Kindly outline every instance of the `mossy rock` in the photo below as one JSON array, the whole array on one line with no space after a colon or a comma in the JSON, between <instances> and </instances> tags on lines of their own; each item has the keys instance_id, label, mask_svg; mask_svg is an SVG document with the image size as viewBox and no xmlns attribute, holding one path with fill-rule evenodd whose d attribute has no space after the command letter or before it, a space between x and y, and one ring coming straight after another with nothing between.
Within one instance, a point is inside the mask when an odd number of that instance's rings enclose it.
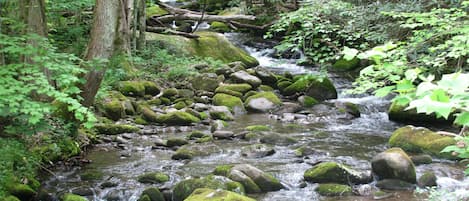
<instances>
[{"instance_id":1,"label":"mossy rock","mask_svg":"<svg viewBox=\"0 0 469 201\"><path fill-rule=\"evenodd\" d=\"M243 50L235 46L221 34L213 32L196 32L200 37L196 39L190 39L182 36L158 34L152 33L147 33L147 39L151 42L155 42L163 48L167 49L170 53L183 56L195 56L204 58L209 57L228 63L238 61L242 62L249 67L254 67L259 65L258 61Z\"/></svg>"},{"instance_id":2,"label":"mossy rock","mask_svg":"<svg viewBox=\"0 0 469 201\"><path fill-rule=\"evenodd\" d=\"M167 114L163 114L158 116L157 115L156 122L167 125L180 125L182 126L187 125L191 125L194 123L199 123L200 121L200 119L194 116L189 113L180 111L175 111L177 112L172 112Z\"/></svg>"},{"instance_id":3,"label":"mossy rock","mask_svg":"<svg viewBox=\"0 0 469 201\"><path fill-rule=\"evenodd\" d=\"M61 200L64 201L88 201L88 199L84 197L77 195L69 193L67 193L63 195Z\"/></svg>"},{"instance_id":4,"label":"mossy rock","mask_svg":"<svg viewBox=\"0 0 469 201\"><path fill-rule=\"evenodd\" d=\"M21 200L32 200L37 193L34 189L29 186L25 184L21 184L17 183L18 184L7 185L7 191L12 195L20 199Z\"/></svg>"},{"instance_id":5,"label":"mossy rock","mask_svg":"<svg viewBox=\"0 0 469 201\"><path fill-rule=\"evenodd\" d=\"M169 181L169 177L167 174L159 172L153 172L151 173L146 173L142 175L138 176L137 181L139 181L141 183L155 184L162 183Z\"/></svg>"},{"instance_id":6,"label":"mossy rock","mask_svg":"<svg viewBox=\"0 0 469 201\"><path fill-rule=\"evenodd\" d=\"M143 106L142 108L141 106L141 111L143 119L149 122L158 122L158 116L151 108L147 106Z\"/></svg>"},{"instance_id":7,"label":"mossy rock","mask_svg":"<svg viewBox=\"0 0 469 201\"><path fill-rule=\"evenodd\" d=\"M226 94L240 98L243 98L243 94L239 92L232 90L231 90L224 88L217 88L215 92L217 93L221 93Z\"/></svg>"},{"instance_id":8,"label":"mossy rock","mask_svg":"<svg viewBox=\"0 0 469 201\"><path fill-rule=\"evenodd\" d=\"M42 158L43 161L50 161L54 162L60 160L64 160L68 159L73 156L80 155L81 151L79 144L70 137L63 137L63 138L53 143L46 144L42 146L38 146L34 147L32 151L35 153L39 154Z\"/></svg>"},{"instance_id":9,"label":"mossy rock","mask_svg":"<svg viewBox=\"0 0 469 201\"><path fill-rule=\"evenodd\" d=\"M309 75L305 75L295 79L297 81L280 91L285 95L304 94L308 96L312 97L319 101L322 101L330 99L337 99L337 92L332 82L328 77Z\"/></svg>"},{"instance_id":10,"label":"mossy rock","mask_svg":"<svg viewBox=\"0 0 469 201\"><path fill-rule=\"evenodd\" d=\"M207 136L203 136L203 137L196 140L196 143L204 143L213 141L213 137L210 135L205 135Z\"/></svg>"},{"instance_id":11,"label":"mossy rock","mask_svg":"<svg viewBox=\"0 0 469 201\"><path fill-rule=\"evenodd\" d=\"M193 151L183 148L181 148L177 150L175 154L172 155L171 159L176 160L183 160L192 159L194 157L195 153Z\"/></svg>"},{"instance_id":12,"label":"mossy rock","mask_svg":"<svg viewBox=\"0 0 469 201\"><path fill-rule=\"evenodd\" d=\"M451 153L440 153L445 147L456 144L456 142L453 137L448 136L444 136L434 132L426 128L410 126L406 126L395 130L389 140L389 145L392 147L399 147L406 151L414 153L425 153L436 157L450 159L456 159L456 157L452 156L451 157Z\"/></svg>"},{"instance_id":13,"label":"mossy rock","mask_svg":"<svg viewBox=\"0 0 469 201\"><path fill-rule=\"evenodd\" d=\"M220 166L216 166L215 170L213 172L214 175L216 175L228 177L231 170L234 165L218 165Z\"/></svg>"},{"instance_id":14,"label":"mossy rock","mask_svg":"<svg viewBox=\"0 0 469 201\"><path fill-rule=\"evenodd\" d=\"M154 106L158 106L162 104L162 100L158 98L154 98L156 99L147 100L149 101L145 102L149 105Z\"/></svg>"},{"instance_id":15,"label":"mossy rock","mask_svg":"<svg viewBox=\"0 0 469 201\"><path fill-rule=\"evenodd\" d=\"M118 88L119 90L123 95L137 97L143 97L145 94L145 87L144 82L140 81L121 81L120 83L119 81Z\"/></svg>"},{"instance_id":16,"label":"mossy rock","mask_svg":"<svg viewBox=\"0 0 469 201\"><path fill-rule=\"evenodd\" d=\"M230 191L222 190L215 190L207 188L199 188L194 191L185 201L237 201L255 201L255 199L250 198Z\"/></svg>"},{"instance_id":17,"label":"mossy rock","mask_svg":"<svg viewBox=\"0 0 469 201\"><path fill-rule=\"evenodd\" d=\"M148 121L146 121L143 117L140 116L136 117L136 118L134 122L136 124L143 125L147 125L149 124Z\"/></svg>"},{"instance_id":18,"label":"mossy rock","mask_svg":"<svg viewBox=\"0 0 469 201\"><path fill-rule=\"evenodd\" d=\"M226 32L230 32L231 30L229 26L222 22L215 21L210 24L210 29L216 32L224 33Z\"/></svg>"},{"instance_id":19,"label":"mossy rock","mask_svg":"<svg viewBox=\"0 0 469 201\"><path fill-rule=\"evenodd\" d=\"M318 101L314 98L309 96L302 96L298 98L298 99L302 106L307 107L312 107L320 102Z\"/></svg>"},{"instance_id":20,"label":"mossy rock","mask_svg":"<svg viewBox=\"0 0 469 201\"><path fill-rule=\"evenodd\" d=\"M164 97L160 97L161 102L162 104L167 105L171 104L171 100L168 98Z\"/></svg>"},{"instance_id":21,"label":"mossy rock","mask_svg":"<svg viewBox=\"0 0 469 201\"><path fill-rule=\"evenodd\" d=\"M88 170L81 174L80 175L80 179L84 181L94 181L102 179L104 177L104 173L102 171L96 170Z\"/></svg>"},{"instance_id":22,"label":"mossy rock","mask_svg":"<svg viewBox=\"0 0 469 201\"><path fill-rule=\"evenodd\" d=\"M396 179L405 181L411 183L416 183L416 172L415 167L412 161L408 155L400 148L394 147L380 153L373 157L371 162L372 170L373 174L380 180L387 179Z\"/></svg>"},{"instance_id":23,"label":"mossy rock","mask_svg":"<svg viewBox=\"0 0 469 201\"><path fill-rule=\"evenodd\" d=\"M167 12L167 11L161 8L157 5L153 5L155 6L147 7L146 10L146 14L147 18L149 18L153 16L162 16L170 13Z\"/></svg>"},{"instance_id":24,"label":"mossy rock","mask_svg":"<svg viewBox=\"0 0 469 201\"><path fill-rule=\"evenodd\" d=\"M388 115L390 120L398 122L406 123L425 124L445 124L450 125L454 122L454 118L451 114L448 119L441 118L438 118L433 114L428 115L423 113L417 113L416 109L405 110L409 106L407 105L401 105L396 102L393 102L390 106L388 110Z\"/></svg>"},{"instance_id":25,"label":"mossy rock","mask_svg":"<svg viewBox=\"0 0 469 201\"><path fill-rule=\"evenodd\" d=\"M253 132L269 131L272 129L269 126L265 125L253 125L245 127L245 130Z\"/></svg>"},{"instance_id":26,"label":"mossy rock","mask_svg":"<svg viewBox=\"0 0 469 201\"><path fill-rule=\"evenodd\" d=\"M142 193L138 201L165 201L165 199L163 193L161 193L159 189L154 187L150 187L146 189L145 189Z\"/></svg>"},{"instance_id":27,"label":"mossy rock","mask_svg":"<svg viewBox=\"0 0 469 201\"><path fill-rule=\"evenodd\" d=\"M20 199L14 196L11 195L4 198L1 198L0 200L3 201L22 201Z\"/></svg>"},{"instance_id":28,"label":"mossy rock","mask_svg":"<svg viewBox=\"0 0 469 201\"><path fill-rule=\"evenodd\" d=\"M345 60L347 59L342 58L338 60L332 65L332 69L335 71L348 71L356 69L360 64L360 59L356 57L354 57L354 58L350 60Z\"/></svg>"},{"instance_id":29,"label":"mossy rock","mask_svg":"<svg viewBox=\"0 0 469 201\"><path fill-rule=\"evenodd\" d=\"M97 124L96 126L95 124L95 129L101 134L111 135L115 135L125 133L131 133L138 132L140 129L136 127L131 125L117 124Z\"/></svg>"},{"instance_id":30,"label":"mossy rock","mask_svg":"<svg viewBox=\"0 0 469 201\"><path fill-rule=\"evenodd\" d=\"M330 184L319 184L317 188L316 187L316 191L317 193L323 196L344 196L353 195L352 188L349 186L348 185L336 184L328 183Z\"/></svg>"},{"instance_id":31,"label":"mossy rock","mask_svg":"<svg viewBox=\"0 0 469 201\"><path fill-rule=\"evenodd\" d=\"M307 181L317 183L338 183L342 184L357 183L362 180L358 174L347 166L333 162L322 162L307 170L304 174L304 179Z\"/></svg>"},{"instance_id":32,"label":"mossy rock","mask_svg":"<svg viewBox=\"0 0 469 201\"><path fill-rule=\"evenodd\" d=\"M163 92L162 96L166 98L172 99L174 100L176 96L180 95L179 94L178 89L174 88L167 88L169 89L164 89Z\"/></svg>"},{"instance_id":33,"label":"mossy rock","mask_svg":"<svg viewBox=\"0 0 469 201\"><path fill-rule=\"evenodd\" d=\"M158 95L161 91L160 87L155 83L150 81L141 81L145 89L145 95L150 95L154 96Z\"/></svg>"},{"instance_id":34,"label":"mossy rock","mask_svg":"<svg viewBox=\"0 0 469 201\"><path fill-rule=\"evenodd\" d=\"M186 107L187 106L185 102L184 101L181 101L177 102L174 106L174 108L180 110Z\"/></svg>"},{"instance_id":35,"label":"mossy rock","mask_svg":"<svg viewBox=\"0 0 469 201\"><path fill-rule=\"evenodd\" d=\"M241 83L243 84L223 84L218 87L215 91L215 92L222 91L233 91L238 92L242 94L244 94L252 89L252 86L246 83Z\"/></svg>"},{"instance_id":36,"label":"mossy rock","mask_svg":"<svg viewBox=\"0 0 469 201\"><path fill-rule=\"evenodd\" d=\"M190 139L196 139L201 138L207 135L207 134L201 131L192 131L191 133L187 135L187 138Z\"/></svg>"},{"instance_id":37,"label":"mossy rock","mask_svg":"<svg viewBox=\"0 0 469 201\"><path fill-rule=\"evenodd\" d=\"M229 178L233 180L242 183L248 193L252 193L267 192L280 190L284 187L279 180L274 177L270 174L263 171L253 166L246 164L235 165L230 171Z\"/></svg>"},{"instance_id":38,"label":"mossy rock","mask_svg":"<svg viewBox=\"0 0 469 201\"><path fill-rule=\"evenodd\" d=\"M108 92L104 99L97 100L97 109L106 117L112 120L116 121L125 116L126 112L126 108L124 103L129 101L126 97L119 92L115 91Z\"/></svg>"},{"instance_id":39,"label":"mossy rock","mask_svg":"<svg viewBox=\"0 0 469 201\"><path fill-rule=\"evenodd\" d=\"M170 147L181 146L185 145L189 143L188 141L182 138L169 138L167 141L166 146Z\"/></svg>"},{"instance_id":40,"label":"mossy rock","mask_svg":"<svg viewBox=\"0 0 469 201\"><path fill-rule=\"evenodd\" d=\"M259 90L268 92L269 91L274 91L274 90L271 86L265 85L261 85L260 87L259 85Z\"/></svg>"},{"instance_id":41,"label":"mossy rock","mask_svg":"<svg viewBox=\"0 0 469 201\"><path fill-rule=\"evenodd\" d=\"M194 76L191 80L192 87L196 90L200 90L212 92L216 89L223 80L220 76L219 78L215 73L204 73L202 74L201 74Z\"/></svg>"},{"instance_id":42,"label":"mossy rock","mask_svg":"<svg viewBox=\"0 0 469 201\"><path fill-rule=\"evenodd\" d=\"M232 111L240 110L245 111L244 105L242 101L239 97L232 96L227 94L219 93L220 94L216 94L213 98L213 104L217 106L224 106L228 107Z\"/></svg>"},{"instance_id":43,"label":"mossy rock","mask_svg":"<svg viewBox=\"0 0 469 201\"><path fill-rule=\"evenodd\" d=\"M268 92L260 92L254 95L248 97L245 101L245 106L249 111L256 112L268 112L273 110L277 108L282 105L282 102L275 93L274 93L270 91Z\"/></svg>"},{"instance_id":44,"label":"mossy rock","mask_svg":"<svg viewBox=\"0 0 469 201\"><path fill-rule=\"evenodd\" d=\"M208 176L203 178L189 179L181 181L174 186L173 191L173 201L182 201L184 200L197 189L200 188L222 189L227 189L227 182L232 182L224 178L218 177L211 175L213 176Z\"/></svg>"}]
</instances>

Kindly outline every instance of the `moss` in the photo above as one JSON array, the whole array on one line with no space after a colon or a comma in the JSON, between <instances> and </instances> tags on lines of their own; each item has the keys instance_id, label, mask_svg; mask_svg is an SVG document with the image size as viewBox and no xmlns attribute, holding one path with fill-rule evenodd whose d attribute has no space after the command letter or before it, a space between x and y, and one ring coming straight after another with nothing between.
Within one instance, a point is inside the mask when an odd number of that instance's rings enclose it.
<instances>
[{"instance_id":1,"label":"moss","mask_svg":"<svg viewBox=\"0 0 469 201\"><path fill-rule=\"evenodd\" d=\"M213 104L219 106L226 106L232 110L232 111L236 109L234 108L240 108L244 111L244 107L243 103L240 98L226 94L224 94L218 93L220 94L216 94L213 98Z\"/></svg>"},{"instance_id":2,"label":"moss","mask_svg":"<svg viewBox=\"0 0 469 201\"><path fill-rule=\"evenodd\" d=\"M255 199L250 198L233 192L227 191L222 191L205 188L199 188L194 191L185 201L202 201L200 200L209 201L255 201Z\"/></svg>"},{"instance_id":3,"label":"moss","mask_svg":"<svg viewBox=\"0 0 469 201\"><path fill-rule=\"evenodd\" d=\"M151 188L148 188L143 191L141 196L139 200L137 201L147 201L145 200L152 201L165 201L165 199L163 195L159 190L160 189L153 187L149 187Z\"/></svg>"},{"instance_id":4,"label":"moss","mask_svg":"<svg viewBox=\"0 0 469 201\"><path fill-rule=\"evenodd\" d=\"M160 97L161 102L162 104L167 105L171 104L171 100L168 98L164 97Z\"/></svg>"},{"instance_id":5,"label":"moss","mask_svg":"<svg viewBox=\"0 0 469 201\"><path fill-rule=\"evenodd\" d=\"M149 122L158 122L158 115L152 110L148 107L147 106L143 106L141 110L142 115L143 119Z\"/></svg>"},{"instance_id":6,"label":"moss","mask_svg":"<svg viewBox=\"0 0 469 201\"><path fill-rule=\"evenodd\" d=\"M285 90L285 89L293 83L290 81L284 80L282 81L278 81L277 83L277 87L283 94Z\"/></svg>"},{"instance_id":7,"label":"moss","mask_svg":"<svg viewBox=\"0 0 469 201\"><path fill-rule=\"evenodd\" d=\"M343 58L342 58L337 61L332 65L332 69L336 71L348 71L356 69L358 66L359 68L360 59L359 59L356 57L351 60L347 60Z\"/></svg>"},{"instance_id":8,"label":"moss","mask_svg":"<svg viewBox=\"0 0 469 201\"><path fill-rule=\"evenodd\" d=\"M434 123L451 125L454 119L451 114L449 119L439 118L438 118L433 114L429 115L422 113L417 113L416 109L407 110L405 109L409 106L407 105L400 105L396 102L393 102L390 106L388 110L388 113L389 119L394 121L408 123L432 124Z\"/></svg>"},{"instance_id":9,"label":"moss","mask_svg":"<svg viewBox=\"0 0 469 201\"><path fill-rule=\"evenodd\" d=\"M229 121L233 121L234 119L233 115L231 113L224 111L226 112L222 111L218 111L214 110L209 112L212 119L217 120Z\"/></svg>"},{"instance_id":10,"label":"moss","mask_svg":"<svg viewBox=\"0 0 469 201\"><path fill-rule=\"evenodd\" d=\"M122 81L118 83L118 88L121 93L127 96L143 97L145 94L145 86L143 82L139 81Z\"/></svg>"},{"instance_id":11,"label":"moss","mask_svg":"<svg viewBox=\"0 0 469 201\"><path fill-rule=\"evenodd\" d=\"M271 102L277 105L283 104L282 103L282 102L275 93L271 92L260 92L247 98L245 102L246 104L249 103L250 100L260 98L265 98Z\"/></svg>"},{"instance_id":12,"label":"moss","mask_svg":"<svg viewBox=\"0 0 469 201\"><path fill-rule=\"evenodd\" d=\"M174 108L179 110L185 108L186 107L186 103L184 101L181 101L177 102L174 106Z\"/></svg>"},{"instance_id":13,"label":"moss","mask_svg":"<svg viewBox=\"0 0 469 201\"><path fill-rule=\"evenodd\" d=\"M190 125L193 123L199 123L200 121L200 119L194 116L189 113L180 111L175 111L177 112L172 112L170 113L157 116L156 122L163 124L170 125Z\"/></svg>"},{"instance_id":14,"label":"moss","mask_svg":"<svg viewBox=\"0 0 469 201\"><path fill-rule=\"evenodd\" d=\"M143 117L139 116L135 119L134 123L136 124L143 125L148 125L149 124Z\"/></svg>"},{"instance_id":15,"label":"moss","mask_svg":"<svg viewBox=\"0 0 469 201\"><path fill-rule=\"evenodd\" d=\"M213 141L213 137L211 135L207 135L203 137L198 139L197 141L196 139L196 143L204 143Z\"/></svg>"},{"instance_id":16,"label":"moss","mask_svg":"<svg viewBox=\"0 0 469 201\"><path fill-rule=\"evenodd\" d=\"M259 93L260 92L254 91L250 91L248 92L243 96L243 100L245 100L250 97Z\"/></svg>"},{"instance_id":17,"label":"moss","mask_svg":"<svg viewBox=\"0 0 469 201\"><path fill-rule=\"evenodd\" d=\"M159 94L161 90L160 91L160 87L155 83L150 81L143 81L140 83L142 83L145 89L145 93L146 95L150 95L154 96Z\"/></svg>"},{"instance_id":18,"label":"moss","mask_svg":"<svg viewBox=\"0 0 469 201\"><path fill-rule=\"evenodd\" d=\"M172 53L183 56L195 56L204 58L209 57L228 63L238 61L240 61L250 67L254 67L259 64L256 59L243 50L235 46L230 42L222 34L211 32L198 32L199 38L195 39L189 39L182 36L169 35L150 33L147 34L147 39L155 42Z\"/></svg>"},{"instance_id":19,"label":"moss","mask_svg":"<svg viewBox=\"0 0 469 201\"><path fill-rule=\"evenodd\" d=\"M239 194L243 195L245 194L245 190L244 186L240 183L238 182L234 182L235 181L231 182L227 182L226 185L226 189L229 191L235 192Z\"/></svg>"},{"instance_id":20,"label":"moss","mask_svg":"<svg viewBox=\"0 0 469 201\"><path fill-rule=\"evenodd\" d=\"M115 121L116 121L123 117L125 113L125 110L123 105L121 101L113 99L103 103L102 106L102 107L104 111L104 115L109 118Z\"/></svg>"},{"instance_id":21,"label":"moss","mask_svg":"<svg viewBox=\"0 0 469 201\"><path fill-rule=\"evenodd\" d=\"M95 125L96 130L101 134L114 135L125 133L133 133L139 131L140 129L136 127L131 125L117 124L97 124L99 125Z\"/></svg>"},{"instance_id":22,"label":"moss","mask_svg":"<svg viewBox=\"0 0 469 201\"><path fill-rule=\"evenodd\" d=\"M259 89L262 91L273 91L275 90L271 87L267 85L263 85L259 86Z\"/></svg>"},{"instance_id":23,"label":"moss","mask_svg":"<svg viewBox=\"0 0 469 201\"><path fill-rule=\"evenodd\" d=\"M84 197L78 195L67 193L64 196L63 194L62 201L87 201L89 200Z\"/></svg>"},{"instance_id":24,"label":"moss","mask_svg":"<svg viewBox=\"0 0 469 201\"><path fill-rule=\"evenodd\" d=\"M20 199L14 196L8 196L6 197L1 199L1 201L22 201Z\"/></svg>"},{"instance_id":25,"label":"moss","mask_svg":"<svg viewBox=\"0 0 469 201\"><path fill-rule=\"evenodd\" d=\"M168 139L166 144L168 147L181 146L189 143L188 142L188 141L182 138L171 138L169 139Z\"/></svg>"},{"instance_id":26,"label":"moss","mask_svg":"<svg viewBox=\"0 0 469 201\"><path fill-rule=\"evenodd\" d=\"M164 90L163 91L162 97L163 95L163 97L171 99L172 98L178 96L179 93L177 89L175 88L169 88Z\"/></svg>"},{"instance_id":27,"label":"moss","mask_svg":"<svg viewBox=\"0 0 469 201\"><path fill-rule=\"evenodd\" d=\"M448 146L456 144L456 141L451 137L447 136L443 136L437 133L433 132L426 128L409 126L405 126L396 130L392 135L389 140L389 145L392 147L399 147L406 151L410 152L419 153L424 153L438 157L443 158L452 159L456 158L450 154L452 153L441 153L441 150Z\"/></svg>"},{"instance_id":28,"label":"moss","mask_svg":"<svg viewBox=\"0 0 469 201\"><path fill-rule=\"evenodd\" d=\"M242 94L244 94L253 88L252 87L252 86L248 84L244 83L242 84L224 84L219 86L215 91L233 91L238 92Z\"/></svg>"},{"instance_id":29,"label":"moss","mask_svg":"<svg viewBox=\"0 0 469 201\"><path fill-rule=\"evenodd\" d=\"M85 172L80 175L80 179L84 181L89 181L98 180L102 179L104 175L103 172L96 170L89 170Z\"/></svg>"},{"instance_id":30,"label":"moss","mask_svg":"<svg viewBox=\"0 0 469 201\"><path fill-rule=\"evenodd\" d=\"M268 126L264 125L250 125L252 126L247 126L245 129L245 130L254 132L269 131L272 129Z\"/></svg>"},{"instance_id":31,"label":"moss","mask_svg":"<svg viewBox=\"0 0 469 201\"><path fill-rule=\"evenodd\" d=\"M304 96L303 95L304 99L302 103L304 107L311 107L319 103L320 102L315 99L315 98L308 96Z\"/></svg>"},{"instance_id":32,"label":"moss","mask_svg":"<svg viewBox=\"0 0 469 201\"><path fill-rule=\"evenodd\" d=\"M158 106L162 104L162 100L158 98L154 99L152 99L148 101L147 102L148 105L154 106Z\"/></svg>"},{"instance_id":33,"label":"moss","mask_svg":"<svg viewBox=\"0 0 469 201\"><path fill-rule=\"evenodd\" d=\"M175 154L170 157L174 160L179 160L192 159L194 155L194 152L183 148L181 148L177 150Z\"/></svg>"},{"instance_id":34,"label":"moss","mask_svg":"<svg viewBox=\"0 0 469 201\"><path fill-rule=\"evenodd\" d=\"M268 173L264 173L263 177L254 178L254 182L260 187L263 192L277 191L283 188L283 186L280 182L280 181L270 174Z\"/></svg>"},{"instance_id":35,"label":"moss","mask_svg":"<svg viewBox=\"0 0 469 201\"><path fill-rule=\"evenodd\" d=\"M225 176L225 177L229 176L229 174L234 165L221 165L217 166L213 172L213 174L221 176Z\"/></svg>"},{"instance_id":36,"label":"moss","mask_svg":"<svg viewBox=\"0 0 469 201\"><path fill-rule=\"evenodd\" d=\"M8 191L10 194L15 196L21 200L30 200L37 194L36 191L29 186L24 184L14 184L10 186L7 186Z\"/></svg>"},{"instance_id":37,"label":"moss","mask_svg":"<svg viewBox=\"0 0 469 201\"><path fill-rule=\"evenodd\" d=\"M241 183L244 187L246 192L249 193L258 193L262 192L261 188L258 185L258 184L249 177L243 173L238 171L236 171L232 173L230 172L229 178L233 180L235 180Z\"/></svg>"},{"instance_id":38,"label":"moss","mask_svg":"<svg viewBox=\"0 0 469 201\"><path fill-rule=\"evenodd\" d=\"M169 177L167 174L159 172L154 172L152 173L148 173L138 176L138 178L137 180L141 183L145 183L154 184L163 183L169 181Z\"/></svg>"},{"instance_id":39,"label":"moss","mask_svg":"<svg viewBox=\"0 0 469 201\"><path fill-rule=\"evenodd\" d=\"M223 33L228 32L232 31L231 30L229 27L229 26L222 22L215 21L211 23L210 28L210 29L214 31Z\"/></svg>"},{"instance_id":40,"label":"moss","mask_svg":"<svg viewBox=\"0 0 469 201\"><path fill-rule=\"evenodd\" d=\"M343 196L352 195L352 189L350 186L338 184L319 184L318 188L316 190L320 195L325 196Z\"/></svg>"},{"instance_id":41,"label":"moss","mask_svg":"<svg viewBox=\"0 0 469 201\"><path fill-rule=\"evenodd\" d=\"M300 77L297 77L295 82L281 91L285 95L290 96L288 95L293 95L299 93L303 93L316 99L320 101L337 98L337 92L332 82L327 77L313 76L309 75L305 75Z\"/></svg>"},{"instance_id":42,"label":"moss","mask_svg":"<svg viewBox=\"0 0 469 201\"><path fill-rule=\"evenodd\" d=\"M325 183L334 182L343 184L347 184L350 182L354 182L360 180L356 174L352 172L349 168L343 165L333 162L323 162L317 165L312 168L307 170L304 174L304 180L317 183Z\"/></svg>"},{"instance_id":43,"label":"moss","mask_svg":"<svg viewBox=\"0 0 469 201\"><path fill-rule=\"evenodd\" d=\"M153 5L155 6L147 7L146 10L147 18L150 18L152 16L160 16L164 15L169 14L167 11L161 8L157 5Z\"/></svg>"},{"instance_id":44,"label":"moss","mask_svg":"<svg viewBox=\"0 0 469 201\"><path fill-rule=\"evenodd\" d=\"M217 88L215 92L217 93L221 93L226 94L240 98L243 98L243 94L239 92L231 90L224 88Z\"/></svg>"},{"instance_id":45,"label":"moss","mask_svg":"<svg viewBox=\"0 0 469 201\"><path fill-rule=\"evenodd\" d=\"M187 135L187 138L190 139L194 139L201 138L207 135L203 132L201 131L192 131L191 133Z\"/></svg>"},{"instance_id":46,"label":"moss","mask_svg":"<svg viewBox=\"0 0 469 201\"><path fill-rule=\"evenodd\" d=\"M186 199L193 191L199 188L206 188L221 189L225 189L226 187L224 183L218 180L211 176L210 176L200 179L192 179L184 180L176 184L173 190L173 201L182 201Z\"/></svg>"},{"instance_id":47,"label":"moss","mask_svg":"<svg viewBox=\"0 0 469 201\"><path fill-rule=\"evenodd\" d=\"M200 119L203 120L210 118L209 117L209 115L205 112L199 112Z\"/></svg>"}]
</instances>

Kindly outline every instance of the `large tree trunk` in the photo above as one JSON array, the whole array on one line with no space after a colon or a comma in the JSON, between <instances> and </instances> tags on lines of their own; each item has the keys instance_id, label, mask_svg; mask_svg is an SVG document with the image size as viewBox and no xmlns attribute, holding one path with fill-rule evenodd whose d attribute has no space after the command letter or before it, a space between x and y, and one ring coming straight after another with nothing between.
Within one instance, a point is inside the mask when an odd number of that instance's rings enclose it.
<instances>
[{"instance_id":1,"label":"large tree trunk","mask_svg":"<svg viewBox=\"0 0 469 201\"><path fill-rule=\"evenodd\" d=\"M138 12L138 24L139 36L137 40L137 50L143 50L146 45L146 40L145 36L146 28L146 1L144 0L137 0L139 1Z\"/></svg>"},{"instance_id":2,"label":"large tree trunk","mask_svg":"<svg viewBox=\"0 0 469 201\"><path fill-rule=\"evenodd\" d=\"M86 60L101 59L110 59L113 55L120 54L128 54L130 50L129 38L128 5L126 0L96 0L96 4L94 12L94 19L90 41L87 48ZM81 95L83 99L82 105L91 106L98 91L106 70L105 68L99 69L93 68L85 75L86 83L81 87L82 91Z\"/></svg>"}]
</instances>

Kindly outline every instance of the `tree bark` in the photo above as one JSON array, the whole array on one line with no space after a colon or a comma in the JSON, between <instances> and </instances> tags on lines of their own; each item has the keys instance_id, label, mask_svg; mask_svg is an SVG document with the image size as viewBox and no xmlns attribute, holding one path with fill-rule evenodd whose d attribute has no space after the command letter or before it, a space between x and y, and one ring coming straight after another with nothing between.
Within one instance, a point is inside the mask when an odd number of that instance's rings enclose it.
<instances>
[{"instance_id":1,"label":"tree bark","mask_svg":"<svg viewBox=\"0 0 469 201\"><path fill-rule=\"evenodd\" d=\"M94 17L93 26L91 32L91 37L87 48L85 60L104 59L110 59L113 55L122 54L128 54L130 51L129 37L128 5L126 0L96 0L96 4L94 12ZM81 95L83 99L81 103L85 106L91 106L98 91L105 74L106 68L99 69L93 68L85 75L86 83L81 87L82 91Z\"/></svg>"},{"instance_id":2,"label":"tree bark","mask_svg":"<svg viewBox=\"0 0 469 201\"><path fill-rule=\"evenodd\" d=\"M141 50L145 48L146 44L145 31L146 33L146 1L144 0L139 0L138 15L139 22L138 23L139 36L137 40L137 50Z\"/></svg>"}]
</instances>

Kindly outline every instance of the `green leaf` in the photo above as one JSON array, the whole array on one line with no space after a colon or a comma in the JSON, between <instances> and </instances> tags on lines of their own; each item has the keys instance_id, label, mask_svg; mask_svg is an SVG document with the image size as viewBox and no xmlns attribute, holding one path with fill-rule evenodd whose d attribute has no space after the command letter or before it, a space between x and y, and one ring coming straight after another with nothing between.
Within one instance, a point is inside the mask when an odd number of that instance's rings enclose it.
<instances>
[{"instance_id":1,"label":"green leaf","mask_svg":"<svg viewBox=\"0 0 469 201\"><path fill-rule=\"evenodd\" d=\"M350 47L345 46L343 52L342 50L343 57L344 59L349 61L353 59L357 56L358 52L358 50L353 48L348 48Z\"/></svg>"},{"instance_id":2,"label":"green leaf","mask_svg":"<svg viewBox=\"0 0 469 201\"><path fill-rule=\"evenodd\" d=\"M468 126L469 126L469 112L464 112L459 114L458 114L454 122L459 125Z\"/></svg>"},{"instance_id":3,"label":"green leaf","mask_svg":"<svg viewBox=\"0 0 469 201\"><path fill-rule=\"evenodd\" d=\"M383 87L375 91L375 96L380 97L384 97L388 95L390 93L395 89L395 86L385 86L387 87Z\"/></svg>"}]
</instances>

